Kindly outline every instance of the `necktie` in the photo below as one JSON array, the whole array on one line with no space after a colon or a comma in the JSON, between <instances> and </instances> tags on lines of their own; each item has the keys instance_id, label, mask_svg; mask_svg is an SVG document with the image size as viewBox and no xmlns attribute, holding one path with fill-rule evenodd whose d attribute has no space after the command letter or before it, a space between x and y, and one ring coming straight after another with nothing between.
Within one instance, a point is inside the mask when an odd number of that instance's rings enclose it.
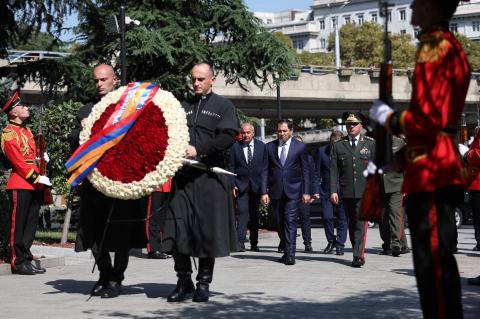
<instances>
[{"instance_id":1,"label":"necktie","mask_svg":"<svg viewBox=\"0 0 480 319\"><path fill-rule=\"evenodd\" d=\"M351 145L352 149L355 149L356 148L355 139L352 139L351 141Z\"/></svg>"},{"instance_id":2,"label":"necktie","mask_svg":"<svg viewBox=\"0 0 480 319\"><path fill-rule=\"evenodd\" d=\"M247 162L248 166L252 166L253 155L251 150L251 146L252 145L248 144L247 157L248 158Z\"/></svg>"},{"instance_id":3,"label":"necktie","mask_svg":"<svg viewBox=\"0 0 480 319\"><path fill-rule=\"evenodd\" d=\"M286 159L287 155L286 156L286 151L285 142L282 146L281 151L280 160L282 167L285 163Z\"/></svg>"}]
</instances>

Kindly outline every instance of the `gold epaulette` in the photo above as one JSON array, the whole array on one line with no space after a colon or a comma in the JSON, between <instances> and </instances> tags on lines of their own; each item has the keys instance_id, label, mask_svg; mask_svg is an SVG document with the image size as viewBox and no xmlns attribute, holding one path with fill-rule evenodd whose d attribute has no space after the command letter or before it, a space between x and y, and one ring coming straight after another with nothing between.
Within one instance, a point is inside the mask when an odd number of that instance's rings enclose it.
<instances>
[{"instance_id":1,"label":"gold epaulette","mask_svg":"<svg viewBox=\"0 0 480 319\"><path fill-rule=\"evenodd\" d=\"M10 140L16 139L17 143L19 143L19 138L15 130L5 129L3 129L1 137L1 148L3 152L4 150L4 143L7 142L12 141Z\"/></svg>"},{"instance_id":2,"label":"gold epaulette","mask_svg":"<svg viewBox=\"0 0 480 319\"><path fill-rule=\"evenodd\" d=\"M437 61L445 56L452 46L452 45L448 40L444 39L442 31L434 34L425 34L420 37L420 43L419 48L417 52L417 59L416 59L418 63L432 63Z\"/></svg>"}]
</instances>

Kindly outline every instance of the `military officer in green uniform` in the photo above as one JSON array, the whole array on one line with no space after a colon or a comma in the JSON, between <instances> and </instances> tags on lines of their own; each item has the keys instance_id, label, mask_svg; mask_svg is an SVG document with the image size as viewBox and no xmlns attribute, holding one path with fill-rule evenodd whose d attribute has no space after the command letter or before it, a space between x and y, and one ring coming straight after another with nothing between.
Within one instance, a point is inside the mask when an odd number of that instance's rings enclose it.
<instances>
[{"instance_id":1,"label":"military officer in green uniform","mask_svg":"<svg viewBox=\"0 0 480 319\"><path fill-rule=\"evenodd\" d=\"M402 198L401 189L403 182L403 172L392 171L387 173L382 174L382 186L383 196L382 201L383 205L382 220L380 224L380 235L383 241L382 247L383 249L382 254L395 256L396 257L409 252L409 250L404 228L405 223L404 218L404 214L402 206ZM406 145L403 139L392 135L392 150L394 155Z\"/></svg>"},{"instance_id":2,"label":"military officer in green uniform","mask_svg":"<svg viewBox=\"0 0 480 319\"><path fill-rule=\"evenodd\" d=\"M368 226L366 222L358 219L359 210L366 182L363 172L366 168L369 161L374 159L375 147L375 141L371 138L361 134L365 117L359 113L348 113L344 115L348 135L335 143L332 150L330 189L333 191L340 189L339 193L331 192L330 199L335 206L342 199L348 220L349 235L352 246L353 254L352 267L360 267L365 264L364 249L365 251L366 234Z\"/></svg>"}]
</instances>

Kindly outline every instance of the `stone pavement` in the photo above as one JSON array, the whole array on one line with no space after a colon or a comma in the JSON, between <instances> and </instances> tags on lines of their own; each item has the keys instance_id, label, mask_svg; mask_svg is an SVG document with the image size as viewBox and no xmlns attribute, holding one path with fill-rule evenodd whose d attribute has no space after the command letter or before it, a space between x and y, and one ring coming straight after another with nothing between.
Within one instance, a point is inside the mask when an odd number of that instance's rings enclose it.
<instances>
[{"instance_id":1,"label":"stone pavement","mask_svg":"<svg viewBox=\"0 0 480 319\"><path fill-rule=\"evenodd\" d=\"M95 297L87 301L89 290L97 279L98 273L91 274L93 262L89 252L76 254L70 249L34 246L34 253L50 257L64 257L65 266L48 267L46 274L31 276L0 275L0 314L1 318L178 318L247 318L251 319L270 318L288 319L309 318L421 318L421 312L412 267L412 254L395 257L378 255L381 245L378 228L368 230L366 265L360 269L350 267L351 253L348 242L345 256L326 255L319 252L327 245L322 227L312 231L314 253L304 253L301 237L297 238L297 263L293 266L286 266L275 261L281 256L277 252L278 238L274 232L261 233L259 246L262 252L236 253L229 257L217 259L211 291L213 295L208 303L199 304L188 301L178 304L166 303L166 297L175 286L176 280L172 260L149 260L137 251L131 259L124 283L124 294L115 299L102 299ZM480 274L480 254L471 251L474 241L472 227L459 229L459 252L456 256L461 271L465 318L480 318L480 287L467 286L466 279Z\"/></svg>"}]
</instances>

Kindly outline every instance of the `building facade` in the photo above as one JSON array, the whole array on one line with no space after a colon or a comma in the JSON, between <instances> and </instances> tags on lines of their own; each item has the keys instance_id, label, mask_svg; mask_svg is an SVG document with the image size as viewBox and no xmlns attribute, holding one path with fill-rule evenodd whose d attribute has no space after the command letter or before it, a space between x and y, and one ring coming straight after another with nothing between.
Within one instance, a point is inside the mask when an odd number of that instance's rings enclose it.
<instances>
[{"instance_id":1,"label":"building facade","mask_svg":"<svg viewBox=\"0 0 480 319\"><path fill-rule=\"evenodd\" d=\"M278 31L290 37L297 52L327 52L328 38L331 33L335 32L335 28L340 28L346 24L356 24L360 25L366 22L384 23L379 13L379 0L314 0L310 10L301 10L293 9L274 13L254 12L255 16L262 20L263 25L271 32ZM462 34L475 41L480 41L480 0L471 0L467 3L461 3L450 23L451 30ZM418 31L410 25L411 10L410 6L411 0L388 0L391 5L388 10L389 30L393 33L409 33L413 39Z\"/></svg>"}]
</instances>

